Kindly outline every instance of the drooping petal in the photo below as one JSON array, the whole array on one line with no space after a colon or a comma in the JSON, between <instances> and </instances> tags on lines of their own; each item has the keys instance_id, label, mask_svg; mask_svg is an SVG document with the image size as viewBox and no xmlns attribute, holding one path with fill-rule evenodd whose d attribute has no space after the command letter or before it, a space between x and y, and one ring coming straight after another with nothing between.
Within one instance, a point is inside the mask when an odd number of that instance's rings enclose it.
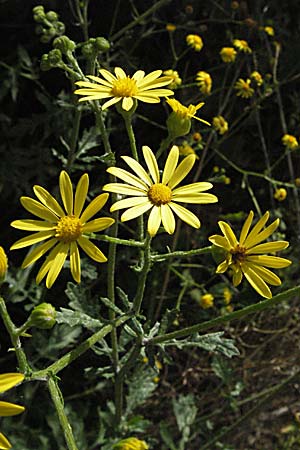
<instances>
[{"instance_id":1,"label":"drooping petal","mask_svg":"<svg viewBox=\"0 0 300 450\"><path fill-rule=\"evenodd\" d=\"M154 182L155 183L159 183L160 176L159 175L159 170L156 159L151 149L147 146L143 146L142 149L144 157L145 160L151 176Z\"/></svg>"},{"instance_id":2,"label":"drooping petal","mask_svg":"<svg viewBox=\"0 0 300 450\"><path fill-rule=\"evenodd\" d=\"M0 433L0 449L3 450L8 450L12 448L10 443L2 433Z\"/></svg>"},{"instance_id":3,"label":"drooping petal","mask_svg":"<svg viewBox=\"0 0 300 450\"><path fill-rule=\"evenodd\" d=\"M173 145L167 158L164 169L162 179L162 183L166 185L167 185L169 181L173 175L177 166L179 157L179 150L177 146Z\"/></svg>"},{"instance_id":4,"label":"drooping petal","mask_svg":"<svg viewBox=\"0 0 300 450\"><path fill-rule=\"evenodd\" d=\"M119 178L127 183L136 187L143 190L147 190L148 188L147 184L145 183L136 176L127 171L126 170L115 167L108 167L107 172Z\"/></svg>"},{"instance_id":5,"label":"drooping petal","mask_svg":"<svg viewBox=\"0 0 300 450\"><path fill-rule=\"evenodd\" d=\"M51 223L57 223L58 219L58 217L51 211L39 202L29 197L24 197L24 196L20 198L20 201L22 205L27 211L40 218L48 221Z\"/></svg>"},{"instance_id":6,"label":"drooping petal","mask_svg":"<svg viewBox=\"0 0 300 450\"><path fill-rule=\"evenodd\" d=\"M114 97L104 103L101 107L102 110L104 110L113 105L114 104L119 103L117 102L121 101L122 97Z\"/></svg>"},{"instance_id":7,"label":"drooping petal","mask_svg":"<svg viewBox=\"0 0 300 450\"><path fill-rule=\"evenodd\" d=\"M94 245L91 241L83 236L82 236L78 238L77 242L84 252L92 259L97 262L105 262L108 260L107 259L100 249Z\"/></svg>"},{"instance_id":8,"label":"drooping petal","mask_svg":"<svg viewBox=\"0 0 300 450\"><path fill-rule=\"evenodd\" d=\"M64 210L61 207L57 201L47 190L40 186L36 185L33 188L35 194L42 204L48 208L56 215L59 217L63 217L65 214Z\"/></svg>"},{"instance_id":9,"label":"drooping petal","mask_svg":"<svg viewBox=\"0 0 300 450\"><path fill-rule=\"evenodd\" d=\"M83 212L80 218L80 219L83 224L85 223L93 216L101 210L107 201L109 194L105 193L99 195L94 199L92 201Z\"/></svg>"},{"instance_id":10,"label":"drooping petal","mask_svg":"<svg viewBox=\"0 0 300 450\"><path fill-rule=\"evenodd\" d=\"M70 263L71 273L73 277L74 280L78 283L80 283L81 279L81 269L80 256L77 244L74 240L70 245Z\"/></svg>"},{"instance_id":11,"label":"drooping petal","mask_svg":"<svg viewBox=\"0 0 300 450\"><path fill-rule=\"evenodd\" d=\"M158 206L156 206L154 205L149 215L148 222L147 230L151 237L155 236L160 226L162 218L161 215L161 208Z\"/></svg>"},{"instance_id":12,"label":"drooping petal","mask_svg":"<svg viewBox=\"0 0 300 450\"><path fill-rule=\"evenodd\" d=\"M178 195L195 194L206 191L212 188L214 186L209 182L197 182L190 184L174 189L172 192L174 196L178 194Z\"/></svg>"},{"instance_id":13,"label":"drooping petal","mask_svg":"<svg viewBox=\"0 0 300 450\"><path fill-rule=\"evenodd\" d=\"M229 251L231 248L231 246L228 241L224 236L217 235L213 235L208 238L208 239L210 242L219 247L221 247Z\"/></svg>"},{"instance_id":14,"label":"drooping petal","mask_svg":"<svg viewBox=\"0 0 300 450\"><path fill-rule=\"evenodd\" d=\"M149 201L148 198L142 197L129 197L131 198L126 198L122 200L115 202L110 209L111 212L115 212L114 211L135 206L140 206L150 202Z\"/></svg>"},{"instance_id":15,"label":"drooping petal","mask_svg":"<svg viewBox=\"0 0 300 450\"><path fill-rule=\"evenodd\" d=\"M221 221L218 222L220 228L227 240L231 247L235 247L239 244L238 243L237 239L233 231L229 225L225 222Z\"/></svg>"},{"instance_id":16,"label":"drooping petal","mask_svg":"<svg viewBox=\"0 0 300 450\"><path fill-rule=\"evenodd\" d=\"M262 230L269 218L269 212L267 211L258 221L249 234L246 238L244 242L244 246L248 248L254 245L251 243L253 238Z\"/></svg>"},{"instance_id":17,"label":"drooping petal","mask_svg":"<svg viewBox=\"0 0 300 450\"><path fill-rule=\"evenodd\" d=\"M98 218L88 222L84 225L82 230L84 234L85 233L94 232L98 232L103 230L111 226L115 221L113 218L104 217L102 218Z\"/></svg>"},{"instance_id":18,"label":"drooping petal","mask_svg":"<svg viewBox=\"0 0 300 450\"><path fill-rule=\"evenodd\" d=\"M73 213L73 190L71 181L69 176L66 171L62 171L60 174L59 180L59 184L61 196L65 209L66 210L68 215L72 215Z\"/></svg>"},{"instance_id":19,"label":"drooping petal","mask_svg":"<svg viewBox=\"0 0 300 450\"><path fill-rule=\"evenodd\" d=\"M61 250L62 246L66 245L61 242L51 250L51 251L42 265L37 275L36 279L36 283L39 284L46 275L51 268L54 263L55 259L57 255Z\"/></svg>"},{"instance_id":20,"label":"drooping petal","mask_svg":"<svg viewBox=\"0 0 300 450\"><path fill-rule=\"evenodd\" d=\"M195 228L200 228L201 225L199 220L195 214L194 214L185 208L178 204L172 202L170 203L169 204L170 208L176 213L179 218L191 226Z\"/></svg>"},{"instance_id":21,"label":"drooping petal","mask_svg":"<svg viewBox=\"0 0 300 450\"><path fill-rule=\"evenodd\" d=\"M267 283L274 286L278 286L282 284L280 278L267 268L254 264L249 263L247 259L247 265L253 269L256 273L259 276Z\"/></svg>"},{"instance_id":22,"label":"drooping petal","mask_svg":"<svg viewBox=\"0 0 300 450\"><path fill-rule=\"evenodd\" d=\"M185 178L192 168L196 160L196 155L187 155L183 160L178 166L174 173L169 181L168 186L172 189L174 188Z\"/></svg>"},{"instance_id":23,"label":"drooping petal","mask_svg":"<svg viewBox=\"0 0 300 450\"><path fill-rule=\"evenodd\" d=\"M288 247L290 242L286 241L275 241L273 242L269 242L262 244L257 245L253 247L249 250L247 252L248 255L263 253L274 252L282 250Z\"/></svg>"},{"instance_id":24,"label":"drooping petal","mask_svg":"<svg viewBox=\"0 0 300 450\"><path fill-rule=\"evenodd\" d=\"M225 260L219 264L216 270L216 273L222 273L226 272L229 266L227 259Z\"/></svg>"},{"instance_id":25,"label":"drooping petal","mask_svg":"<svg viewBox=\"0 0 300 450\"><path fill-rule=\"evenodd\" d=\"M245 242L245 245L248 250L255 246L264 240L266 240L277 228L281 220L277 219L262 231L259 233L252 236L249 236L252 234L250 233Z\"/></svg>"},{"instance_id":26,"label":"drooping petal","mask_svg":"<svg viewBox=\"0 0 300 450\"><path fill-rule=\"evenodd\" d=\"M240 235L240 237L239 242L242 247L243 245L248 233L252 223L254 215L253 211L250 211L250 212L246 220L243 225Z\"/></svg>"},{"instance_id":27,"label":"drooping petal","mask_svg":"<svg viewBox=\"0 0 300 450\"><path fill-rule=\"evenodd\" d=\"M243 273L240 268L239 270L238 270L233 273L233 277L232 281L234 286L236 287L241 283L243 275Z\"/></svg>"},{"instance_id":28,"label":"drooping petal","mask_svg":"<svg viewBox=\"0 0 300 450\"><path fill-rule=\"evenodd\" d=\"M174 215L171 209L168 204L164 205L161 205L161 217L163 226L167 232L169 234L173 234L175 229L175 220Z\"/></svg>"},{"instance_id":29,"label":"drooping petal","mask_svg":"<svg viewBox=\"0 0 300 450\"><path fill-rule=\"evenodd\" d=\"M150 187L153 184L149 176L142 166L134 159L132 157L126 156L122 156L122 158L130 167L136 174L146 185Z\"/></svg>"},{"instance_id":30,"label":"drooping petal","mask_svg":"<svg viewBox=\"0 0 300 450\"><path fill-rule=\"evenodd\" d=\"M123 222L134 219L135 218L142 215L150 209L151 209L153 205L151 203L148 199L146 202L140 205L134 206L128 209L123 213L121 217L121 221Z\"/></svg>"},{"instance_id":31,"label":"drooping petal","mask_svg":"<svg viewBox=\"0 0 300 450\"><path fill-rule=\"evenodd\" d=\"M10 389L20 383L24 380L24 374L18 373L3 373L5 374L0 374L0 393L2 393Z\"/></svg>"},{"instance_id":32,"label":"drooping petal","mask_svg":"<svg viewBox=\"0 0 300 450\"><path fill-rule=\"evenodd\" d=\"M78 102L90 101L99 100L110 97L112 95L103 93L95 92L96 93L89 91L85 97L82 97L78 99ZM84 94L80 88L79 90L77 90L73 93L79 94L83 94L84 96L85 92ZM109 102L107 102L102 105L102 109L104 109L104 106ZM119 98L118 100L115 101L119 101Z\"/></svg>"},{"instance_id":33,"label":"drooping petal","mask_svg":"<svg viewBox=\"0 0 300 450\"><path fill-rule=\"evenodd\" d=\"M16 404L0 401L0 416L4 417L17 415L23 412L25 409L24 407Z\"/></svg>"},{"instance_id":34,"label":"drooping petal","mask_svg":"<svg viewBox=\"0 0 300 450\"><path fill-rule=\"evenodd\" d=\"M272 268L283 268L288 266L293 262L287 259L275 256L261 255L247 255L247 261L260 265Z\"/></svg>"},{"instance_id":35,"label":"drooping petal","mask_svg":"<svg viewBox=\"0 0 300 450\"><path fill-rule=\"evenodd\" d=\"M10 225L15 228L27 231L43 231L55 229L56 225L52 223L45 221L41 221L29 219L24 219L22 220L17 220L13 221Z\"/></svg>"},{"instance_id":36,"label":"drooping petal","mask_svg":"<svg viewBox=\"0 0 300 450\"><path fill-rule=\"evenodd\" d=\"M194 194L173 194L172 192L172 200L179 202L187 203L202 204L214 203L218 202L218 198L215 195L207 193L201 193L193 195Z\"/></svg>"},{"instance_id":37,"label":"drooping petal","mask_svg":"<svg viewBox=\"0 0 300 450\"><path fill-rule=\"evenodd\" d=\"M53 249L57 251L56 252L54 259L53 258L51 266L49 269L46 280L46 286L49 290L50 289L57 278L59 274L63 267L65 261L68 255L70 244L61 242Z\"/></svg>"},{"instance_id":38,"label":"drooping petal","mask_svg":"<svg viewBox=\"0 0 300 450\"><path fill-rule=\"evenodd\" d=\"M133 106L134 103L132 97L124 97L122 101L122 107L125 111L129 111Z\"/></svg>"},{"instance_id":39,"label":"drooping petal","mask_svg":"<svg viewBox=\"0 0 300 450\"><path fill-rule=\"evenodd\" d=\"M53 238L49 240L38 246L31 251L30 252L25 258L23 262L21 267L24 268L28 267L30 265L36 261L45 254L49 250L58 242L56 238Z\"/></svg>"},{"instance_id":40,"label":"drooping petal","mask_svg":"<svg viewBox=\"0 0 300 450\"><path fill-rule=\"evenodd\" d=\"M49 230L45 231L42 231L35 233L29 235L16 241L9 249L14 250L26 247L37 243L47 239L54 236L55 234L55 230Z\"/></svg>"},{"instance_id":41,"label":"drooping petal","mask_svg":"<svg viewBox=\"0 0 300 450\"><path fill-rule=\"evenodd\" d=\"M109 183L105 185L104 185L102 189L110 192L127 195L142 196L146 196L147 192L146 191L132 186L127 184L119 183Z\"/></svg>"},{"instance_id":42,"label":"drooping petal","mask_svg":"<svg viewBox=\"0 0 300 450\"><path fill-rule=\"evenodd\" d=\"M80 217L87 195L89 186L89 178L88 174L83 174L80 179L77 185L75 193L74 208L74 213L75 217Z\"/></svg>"},{"instance_id":43,"label":"drooping petal","mask_svg":"<svg viewBox=\"0 0 300 450\"><path fill-rule=\"evenodd\" d=\"M245 263L242 267L243 272L246 278L253 288L263 297L267 298L271 298L272 294L269 288L263 279L257 274L255 270L254 270Z\"/></svg>"}]
</instances>

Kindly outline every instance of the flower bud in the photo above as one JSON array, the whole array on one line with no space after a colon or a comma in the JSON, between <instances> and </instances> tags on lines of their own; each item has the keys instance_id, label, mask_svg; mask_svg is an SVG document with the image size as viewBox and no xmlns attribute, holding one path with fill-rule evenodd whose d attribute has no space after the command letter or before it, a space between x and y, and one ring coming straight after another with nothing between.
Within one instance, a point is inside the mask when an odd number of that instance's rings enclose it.
<instances>
[{"instance_id":1,"label":"flower bud","mask_svg":"<svg viewBox=\"0 0 300 450\"><path fill-rule=\"evenodd\" d=\"M39 22L43 22L43 21L45 18L45 14L44 7L40 5L35 7L34 7L32 11L33 13L33 17L34 21Z\"/></svg>"},{"instance_id":2,"label":"flower bud","mask_svg":"<svg viewBox=\"0 0 300 450\"><path fill-rule=\"evenodd\" d=\"M35 307L31 313L28 322L28 327L35 327L41 329L51 329L55 325L56 321L56 310L51 304L47 303L42 303Z\"/></svg>"},{"instance_id":3,"label":"flower bud","mask_svg":"<svg viewBox=\"0 0 300 450\"><path fill-rule=\"evenodd\" d=\"M46 13L46 19L50 21L51 22L56 22L58 19L58 14L54 11L50 11Z\"/></svg>"},{"instance_id":4,"label":"flower bud","mask_svg":"<svg viewBox=\"0 0 300 450\"><path fill-rule=\"evenodd\" d=\"M98 51L106 52L107 51L110 49L110 44L108 40L103 37L97 37L95 40L95 46Z\"/></svg>"},{"instance_id":5,"label":"flower bud","mask_svg":"<svg viewBox=\"0 0 300 450\"><path fill-rule=\"evenodd\" d=\"M169 116L166 122L168 130L169 135L172 139L172 140L176 138L177 137L183 136L189 133L191 126L191 119L187 117L185 118L180 117L179 115L174 112L172 112Z\"/></svg>"},{"instance_id":6,"label":"flower bud","mask_svg":"<svg viewBox=\"0 0 300 450\"><path fill-rule=\"evenodd\" d=\"M8 265L7 257L5 253L3 248L0 245L0 286L4 281L6 276Z\"/></svg>"},{"instance_id":7,"label":"flower bud","mask_svg":"<svg viewBox=\"0 0 300 450\"><path fill-rule=\"evenodd\" d=\"M67 54L68 52L72 52L75 50L76 46L75 42L69 39L67 36L63 35L64 36L57 37L54 39L53 44L53 48L60 50L62 54Z\"/></svg>"},{"instance_id":8,"label":"flower bud","mask_svg":"<svg viewBox=\"0 0 300 450\"><path fill-rule=\"evenodd\" d=\"M88 41L88 42L83 44L81 50L83 56L87 58L89 58L93 57L95 53L93 44Z\"/></svg>"},{"instance_id":9,"label":"flower bud","mask_svg":"<svg viewBox=\"0 0 300 450\"><path fill-rule=\"evenodd\" d=\"M58 21L56 24L56 34L58 35L62 35L65 31L65 26L63 22Z\"/></svg>"},{"instance_id":10,"label":"flower bud","mask_svg":"<svg viewBox=\"0 0 300 450\"><path fill-rule=\"evenodd\" d=\"M48 60L51 67L55 67L59 66L59 65L62 61L62 54L60 50L58 49L52 49L48 54Z\"/></svg>"},{"instance_id":11,"label":"flower bud","mask_svg":"<svg viewBox=\"0 0 300 450\"><path fill-rule=\"evenodd\" d=\"M149 449L149 448L145 441L142 441L134 437L130 437L122 440L113 446L113 450L145 450Z\"/></svg>"},{"instance_id":12,"label":"flower bud","mask_svg":"<svg viewBox=\"0 0 300 450\"><path fill-rule=\"evenodd\" d=\"M40 67L42 71L46 71L50 70L52 66L50 64L48 58L48 54L43 54L41 59L40 66Z\"/></svg>"}]
</instances>

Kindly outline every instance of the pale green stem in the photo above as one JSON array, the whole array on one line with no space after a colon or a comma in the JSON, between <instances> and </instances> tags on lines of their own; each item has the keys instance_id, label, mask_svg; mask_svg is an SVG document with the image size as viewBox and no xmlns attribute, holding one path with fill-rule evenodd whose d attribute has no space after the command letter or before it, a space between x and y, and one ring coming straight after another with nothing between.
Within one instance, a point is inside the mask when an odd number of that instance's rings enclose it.
<instances>
[{"instance_id":1,"label":"pale green stem","mask_svg":"<svg viewBox=\"0 0 300 450\"><path fill-rule=\"evenodd\" d=\"M140 273L139 274L138 284L136 294L133 303L133 310L137 316L140 311L143 298L144 294L147 276L151 266L151 238L149 234L147 234L145 242L144 258Z\"/></svg>"},{"instance_id":2,"label":"pale green stem","mask_svg":"<svg viewBox=\"0 0 300 450\"><path fill-rule=\"evenodd\" d=\"M151 257L151 261L154 262L161 262L167 259L174 258L182 258L199 255L200 254L204 254L211 253L213 247L211 246L210 246L202 248L184 251L176 251L168 253L156 255L152 255Z\"/></svg>"},{"instance_id":3,"label":"pale green stem","mask_svg":"<svg viewBox=\"0 0 300 450\"><path fill-rule=\"evenodd\" d=\"M146 243L138 241L122 239L111 236L103 235L95 235L92 237L96 240L103 241L112 242L116 244L123 245L131 247L144 247Z\"/></svg>"},{"instance_id":4,"label":"pale green stem","mask_svg":"<svg viewBox=\"0 0 300 450\"><path fill-rule=\"evenodd\" d=\"M270 299L264 300L258 303L246 307L242 309L210 320L205 322L201 323L176 331L152 338L153 339L145 340L145 345L154 345L170 341L173 339L183 338L199 332L205 331L212 328L234 320L240 319L254 313L261 312L289 299L295 295L298 295L300 291L300 286L297 286L275 296Z\"/></svg>"},{"instance_id":5,"label":"pale green stem","mask_svg":"<svg viewBox=\"0 0 300 450\"><path fill-rule=\"evenodd\" d=\"M68 158L66 168L69 172L73 164L76 157L76 149L79 133L81 117L81 113L82 114L80 109L76 108L74 120L73 130L70 143L69 150Z\"/></svg>"},{"instance_id":6,"label":"pale green stem","mask_svg":"<svg viewBox=\"0 0 300 450\"><path fill-rule=\"evenodd\" d=\"M47 381L49 391L54 405L58 416L61 427L64 433L66 443L69 450L78 450L75 440L73 435L72 428L64 411L63 396L58 386L56 379L51 375L50 375Z\"/></svg>"},{"instance_id":7,"label":"pale green stem","mask_svg":"<svg viewBox=\"0 0 300 450\"><path fill-rule=\"evenodd\" d=\"M16 354L20 371L26 375L31 374L31 369L28 363L25 353L22 348L20 338L18 332L18 328L16 328L11 319L6 307L5 301L4 301L3 297L0 297L0 314L4 323L6 329L9 335Z\"/></svg>"}]
</instances>

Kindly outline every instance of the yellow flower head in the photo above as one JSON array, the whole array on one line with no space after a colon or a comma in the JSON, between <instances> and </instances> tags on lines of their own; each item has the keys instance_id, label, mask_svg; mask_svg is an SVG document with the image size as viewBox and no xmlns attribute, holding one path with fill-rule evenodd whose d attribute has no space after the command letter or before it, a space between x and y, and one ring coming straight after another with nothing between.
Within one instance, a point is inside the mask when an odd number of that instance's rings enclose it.
<instances>
[{"instance_id":1,"label":"yellow flower head","mask_svg":"<svg viewBox=\"0 0 300 450\"><path fill-rule=\"evenodd\" d=\"M224 236L216 235L211 236L209 239L214 245L223 249L225 254L225 259L217 268L216 273L223 273L228 269L233 270L233 285L237 286L241 283L243 275L257 292L262 296L266 298L271 298L272 294L267 284L278 286L281 284L280 278L267 268L284 268L291 264L290 260L275 256L269 256L264 254L268 252L273 253L285 249L290 244L286 241L279 241L260 243L268 238L277 228L280 221L277 219L263 230L264 227L269 218L269 212L265 212L250 232L250 228L253 220L254 214L251 210L243 226L238 240L235 234L231 228L227 223L222 221L218 222L220 228Z\"/></svg>"},{"instance_id":2,"label":"yellow flower head","mask_svg":"<svg viewBox=\"0 0 300 450\"><path fill-rule=\"evenodd\" d=\"M34 220L30 219L13 221L11 225L16 228L34 233L17 241L10 249L18 249L46 241L34 248L26 257L22 264L22 268L29 266L51 249L48 256L37 274L36 280L38 284L47 274L46 285L48 289L52 286L60 272L69 253L70 253L70 261L71 273L75 281L79 283L81 279L81 271L80 256L78 246L91 258L98 262L106 262L107 258L88 238L89 233L101 231L109 227L114 223L114 219L106 217L88 220L98 213L105 204L108 198L108 193L99 195L82 211L87 196L89 184L89 178L87 174L82 175L76 187L75 196L73 196L73 188L69 175L63 170L59 178L60 192L65 211L56 200L46 189L37 185L33 187L34 193L39 201L28 197L21 197L21 203L26 210L42 220Z\"/></svg>"},{"instance_id":3,"label":"yellow flower head","mask_svg":"<svg viewBox=\"0 0 300 450\"><path fill-rule=\"evenodd\" d=\"M228 123L223 116L219 115L219 116L214 117L212 123L215 130L221 135L225 134L228 130Z\"/></svg>"},{"instance_id":4,"label":"yellow flower head","mask_svg":"<svg viewBox=\"0 0 300 450\"><path fill-rule=\"evenodd\" d=\"M232 47L223 47L220 52L220 55L223 62L228 63L234 62L236 58L237 53L235 49Z\"/></svg>"},{"instance_id":5,"label":"yellow flower head","mask_svg":"<svg viewBox=\"0 0 300 450\"><path fill-rule=\"evenodd\" d=\"M200 305L203 309L207 309L213 307L214 305L214 296L212 294L208 293L203 295L202 294L200 301Z\"/></svg>"},{"instance_id":6,"label":"yellow flower head","mask_svg":"<svg viewBox=\"0 0 300 450\"><path fill-rule=\"evenodd\" d=\"M251 81L250 79L245 80L241 78L240 77L236 83L235 82L234 88L235 88L237 92L236 95L241 97L244 98L248 98L252 97L254 93L254 89L250 87Z\"/></svg>"},{"instance_id":7,"label":"yellow flower head","mask_svg":"<svg viewBox=\"0 0 300 450\"><path fill-rule=\"evenodd\" d=\"M276 190L274 194L274 199L275 199L280 202L285 200L287 196L287 192L285 188L280 188L276 189Z\"/></svg>"},{"instance_id":8,"label":"yellow flower head","mask_svg":"<svg viewBox=\"0 0 300 450\"><path fill-rule=\"evenodd\" d=\"M210 94L212 87L212 80L210 74L204 71L200 71L198 72L197 73L196 80L198 87L199 85L200 90L203 94L208 95Z\"/></svg>"},{"instance_id":9,"label":"yellow flower head","mask_svg":"<svg viewBox=\"0 0 300 450\"><path fill-rule=\"evenodd\" d=\"M182 79L179 76L178 72L170 69L171 70L165 70L162 74L168 77L172 80L168 87L171 89L175 89L179 87L182 83Z\"/></svg>"},{"instance_id":10,"label":"yellow flower head","mask_svg":"<svg viewBox=\"0 0 300 450\"><path fill-rule=\"evenodd\" d=\"M170 32L174 32L176 29L177 28L175 24L171 23L167 23L166 26L166 30Z\"/></svg>"},{"instance_id":11,"label":"yellow flower head","mask_svg":"<svg viewBox=\"0 0 300 450\"><path fill-rule=\"evenodd\" d=\"M232 299L232 291L227 287L226 286L223 290L223 294L224 302L225 305L229 305Z\"/></svg>"},{"instance_id":12,"label":"yellow flower head","mask_svg":"<svg viewBox=\"0 0 300 450\"><path fill-rule=\"evenodd\" d=\"M296 149L299 145L296 137L292 135L288 134L285 134L282 138L282 142L285 147L290 150L292 150Z\"/></svg>"},{"instance_id":13,"label":"yellow flower head","mask_svg":"<svg viewBox=\"0 0 300 450\"><path fill-rule=\"evenodd\" d=\"M248 41L243 40L235 39L233 41L233 46L239 50L240 51L246 53L252 53L252 51L247 42Z\"/></svg>"},{"instance_id":14,"label":"yellow flower head","mask_svg":"<svg viewBox=\"0 0 300 450\"><path fill-rule=\"evenodd\" d=\"M125 111L129 111L134 105L134 99L148 103L159 103L161 98L175 94L170 90L160 88L171 83L172 79L166 76L160 77L163 70L156 70L145 76L145 71L139 70L131 77L127 76L123 69L117 67L114 69L115 75L105 69L100 69L99 71L103 78L91 75L86 76L94 82L80 81L75 83L81 88L74 91L74 93L83 96L79 101L99 100L111 98L102 105L103 110L114 104L121 102L121 106Z\"/></svg>"},{"instance_id":15,"label":"yellow flower head","mask_svg":"<svg viewBox=\"0 0 300 450\"><path fill-rule=\"evenodd\" d=\"M263 27L263 28L266 33L267 34L272 37L275 35L274 28L270 26L267 26Z\"/></svg>"},{"instance_id":16,"label":"yellow flower head","mask_svg":"<svg viewBox=\"0 0 300 450\"><path fill-rule=\"evenodd\" d=\"M184 158L182 162L177 166L179 158L179 150L177 146L172 147L166 161L162 176L161 178L156 158L151 150L148 146L143 146L142 151L149 173L134 159L127 156L121 156L126 163L133 170L134 174L122 169L115 167L109 167L106 171L127 183L110 183L105 185L102 189L107 191L126 195L131 197L115 202L111 207L111 211L128 208L121 216L121 222L133 219L149 211L148 226L148 231L151 237L156 235L161 223L168 234L173 234L175 229L175 222L174 213L182 220L195 228L200 228L200 222L198 218L179 203L214 203L218 201L215 195L203 192L212 188L212 184L207 182L198 182L179 187L176 186L185 178L192 168L196 159L196 155L190 155Z\"/></svg>"},{"instance_id":17,"label":"yellow flower head","mask_svg":"<svg viewBox=\"0 0 300 450\"><path fill-rule=\"evenodd\" d=\"M5 251L4 253L4 249L0 246L0 283L3 282L6 276L8 265L7 257Z\"/></svg>"},{"instance_id":18,"label":"yellow flower head","mask_svg":"<svg viewBox=\"0 0 300 450\"><path fill-rule=\"evenodd\" d=\"M192 47L195 51L200 52L203 47L203 43L202 38L198 35L190 34L186 36L186 41L188 45Z\"/></svg>"},{"instance_id":19,"label":"yellow flower head","mask_svg":"<svg viewBox=\"0 0 300 450\"><path fill-rule=\"evenodd\" d=\"M204 101L196 105L191 104L187 107L183 105L177 100L173 98L171 99L166 99L166 101L172 109L175 114L181 119L189 119L193 118L202 122L208 125L210 125L210 123L196 116L197 111L204 105Z\"/></svg>"},{"instance_id":20,"label":"yellow flower head","mask_svg":"<svg viewBox=\"0 0 300 450\"><path fill-rule=\"evenodd\" d=\"M254 80L256 82L257 86L261 86L263 83L263 79L261 75L258 71L253 71L250 76L250 78Z\"/></svg>"},{"instance_id":21,"label":"yellow flower head","mask_svg":"<svg viewBox=\"0 0 300 450\"><path fill-rule=\"evenodd\" d=\"M200 159L199 158L194 149L185 141L177 148L179 148L179 152L180 156L186 156L192 154L196 156L196 159Z\"/></svg>"},{"instance_id":22,"label":"yellow flower head","mask_svg":"<svg viewBox=\"0 0 300 450\"><path fill-rule=\"evenodd\" d=\"M0 374L0 394L10 389L23 381L25 375L18 373L7 373L3 374ZM25 408L22 406L2 401L0 401L0 416L4 417L9 416L17 415L23 412ZM11 445L5 436L0 432L0 449L7 450L11 448Z\"/></svg>"},{"instance_id":23,"label":"yellow flower head","mask_svg":"<svg viewBox=\"0 0 300 450\"><path fill-rule=\"evenodd\" d=\"M148 450L149 448L145 441L140 440L134 437L130 437L122 440L113 446L113 450Z\"/></svg>"}]
</instances>

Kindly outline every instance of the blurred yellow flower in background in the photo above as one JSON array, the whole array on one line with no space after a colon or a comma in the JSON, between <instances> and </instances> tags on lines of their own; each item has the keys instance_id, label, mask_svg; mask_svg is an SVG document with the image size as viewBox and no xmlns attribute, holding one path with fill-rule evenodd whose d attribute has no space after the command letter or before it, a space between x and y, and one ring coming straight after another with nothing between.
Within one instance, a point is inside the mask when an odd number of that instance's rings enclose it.
<instances>
[{"instance_id":1,"label":"blurred yellow flower in background","mask_svg":"<svg viewBox=\"0 0 300 450\"><path fill-rule=\"evenodd\" d=\"M186 36L186 41L188 45L192 47L195 51L200 52L203 47L203 42L202 38L198 35L194 34L190 34Z\"/></svg>"},{"instance_id":2,"label":"blurred yellow flower in background","mask_svg":"<svg viewBox=\"0 0 300 450\"><path fill-rule=\"evenodd\" d=\"M171 89L175 89L179 87L182 83L182 80L179 75L178 72L170 69L168 70L163 71L163 75L164 75L170 78L171 81L169 85L167 86Z\"/></svg>"},{"instance_id":3,"label":"blurred yellow flower in background","mask_svg":"<svg viewBox=\"0 0 300 450\"><path fill-rule=\"evenodd\" d=\"M196 80L198 87L199 85L200 90L203 94L208 95L211 93L212 85L212 79L209 73L208 73L204 71L201 71L197 72Z\"/></svg>"},{"instance_id":4,"label":"blurred yellow flower in background","mask_svg":"<svg viewBox=\"0 0 300 450\"><path fill-rule=\"evenodd\" d=\"M296 149L299 145L296 137L292 135L288 134L285 134L282 138L282 142L285 147L290 150L292 150Z\"/></svg>"},{"instance_id":5,"label":"blurred yellow flower in background","mask_svg":"<svg viewBox=\"0 0 300 450\"><path fill-rule=\"evenodd\" d=\"M236 58L237 53L235 49L232 47L223 47L220 52L220 55L223 62L228 63L234 62Z\"/></svg>"},{"instance_id":6,"label":"blurred yellow flower in background","mask_svg":"<svg viewBox=\"0 0 300 450\"><path fill-rule=\"evenodd\" d=\"M228 130L228 123L224 117L220 115L216 116L215 116L212 121L212 124L215 130L221 135L225 134Z\"/></svg>"},{"instance_id":7,"label":"blurred yellow flower in background","mask_svg":"<svg viewBox=\"0 0 300 450\"><path fill-rule=\"evenodd\" d=\"M234 39L233 42L233 46L239 50L240 51L246 53L252 53L252 51L247 42L248 41L238 39Z\"/></svg>"},{"instance_id":8,"label":"blurred yellow flower in background","mask_svg":"<svg viewBox=\"0 0 300 450\"><path fill-rule=\"evenodd\" d=\"M200 299L200 305L203 309L207 309L213 307L214 305L214 297L212 294L208 293L204 294L203 294Z\"/></svg>"},{"instance_id":9,"label":"blurred yellow flower in background","mask_svg":"<svg viewBox=\"0 0 300 450\"><path fill-rule=\"evenodd\" d=\"M280 202L285 200L287 196L287 192L285 188L278 188L277 190L276 188L274 195L274 199L275 199Z\"/></svg>"},{"instance_id":10,"label":"blurred yellow flower in background","mask_svg":"<svg viewBox=\"0 0 300 450\"><path fill-rule=\"evenodd\" d=\"M248 98L252 97L254 93L254 89L250 86L251 82L251 80L249 79L245 80L241 78L240 77L236 83L235 82L234 88L237 90L236 95L241 97L244 98Z\"/></svg>"}]
</instances>

